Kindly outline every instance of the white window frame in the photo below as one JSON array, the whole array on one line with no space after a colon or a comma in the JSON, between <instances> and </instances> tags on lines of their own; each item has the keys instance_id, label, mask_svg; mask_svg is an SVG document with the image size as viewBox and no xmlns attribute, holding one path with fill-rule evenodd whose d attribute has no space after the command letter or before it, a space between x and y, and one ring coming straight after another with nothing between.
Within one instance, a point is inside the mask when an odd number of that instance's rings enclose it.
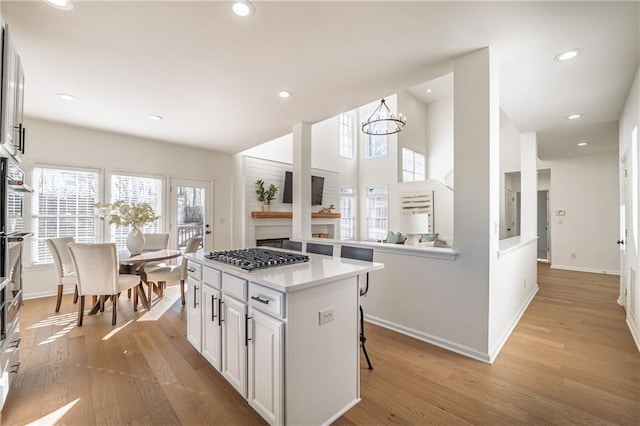
<instances>
[{"instance_id":1,"label":"white window frame","mask_svg":"<svg viewBox=\"0 0 640 426\"><path fill-rule=\"evenodd\" d=\"M112 189L115 176L123 176L132 178L155 179L160 180L160 208L154 208L154 211L158 218L153 225L142 229L143 232L164 232L165 226L166 211L168 200L166 186L167 179L165 175L148 174L119 170L109 170L105 184L106 188L105 202L111 202L118 201ZM104 235L108 236L108 241L115 241L118 250L125 249L126 236L132 228L128 227L116 228L105 221L104 226ZM144 200L132 201L136 203L145 201Z\"/></svg>"},{"instance_id":2,"label":"white window frame","mask_svg":"<svg viewBox=\"0 0 640 426\"><path fill-rule=\"evenodd\" d=\"M426 179L425 166L425 155L411 149L404 147L402 149L402 182L409 182L422 181Z\"/></svg>"},{"instance_id":3,"label":"white window frame","mask_svg":"<svg viewBox=\"0 0 640 426\"><path fill-rule=\"evenodd\" d=\"M340 211L341 215L340 224L340 240L357 240L357 195L355 187L340 187ZM351 215L346 214L345 205L342 203L347 201L351 203Z\"/></svg>"},{"instance_id":4,"label":"white window frame","mask_svg":"<svg viewBox=\"0 0 640 426\"><path fill-rule=\"evenodd\" d=\"M345 158L352 159L356 159L356 150L354 126L354 120L351 115L344 113L339 115L339 156Z\"/></svg>"},{"instance_id":5,"label":"white window frame","mask_svg":"<svg viewBox=\"0 0 640 426\"><path fill-rule=\"evenodd\" d=\"M34 234L31 243L27 245L29 253L25 253L24 259L28 259L28 265L45 265L54 263L50 254L46 255L44 259L36 259L39 236L39 231L38 227L39 219L44 216L40 215L37 207L38 199L39 182L34 181L35 169L52 170L63 170L77 172L95 173L97 176L95 202L99 202L102 198L103 191L104 175L101 169L46 163L34 163L31 169L31 182L35 192L31 194L31 201L28 205L28 212L25 211L25 217L29 217L29 225L30 229ZM94 211L94 239L84 241L75 235L74 236L78 242L95 242L103 240L103 228L101 225L96 211ZM55 236L68 236L68 234ZM79 216L66 216L69 217L81 217ZM51 238L54 236L48 236L47 238Z\"/></svg>"},{"instance_id":6,"label":"white window frame","mask_svg":"<svg viewBox=\"0 0 640 426\"><path fill-rule=\"evenodd\" d=\"M366 229L366 240L371 241L381 241L385 239L388 232L389 216L389 205L388 188L384 186L378 186L376 187L368 187L366 195ZM371 206L373 202L383 204L378 206ZM375 208L375 214L371 213Z\"/></svg>"},{"instance_id":7,"label":"white window frame","mask_svg":"<svg viewBox=\"0 0 640 426\"><path fill-rule=\"evenodd\" d=\"M366 158L369 159L383 157L388 155L388 135L377 135L365 134L365 142ZM382 122L378 122L370 125L374 127L379 126L384 127L386 130L386 125ZM383 147L380 149L375 149L378 147Z\"/></svg>"}]
</instances>

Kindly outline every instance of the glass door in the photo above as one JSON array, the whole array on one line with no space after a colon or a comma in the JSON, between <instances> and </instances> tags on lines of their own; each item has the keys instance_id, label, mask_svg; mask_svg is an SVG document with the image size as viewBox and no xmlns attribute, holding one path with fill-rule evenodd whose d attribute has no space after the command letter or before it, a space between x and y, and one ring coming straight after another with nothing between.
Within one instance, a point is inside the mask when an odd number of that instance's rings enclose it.
<instances>
[{"instance_id":1,"label":"glass door","mask_svg":"<svg viewBox=\"0 0 640 426\"><path fill-rule=\"evenodd\" d=\"M205 251L213 251L213 185L211 181L204 181L172 178L170 187L171 195L171 222L170 229L172 246L183 251L191 237L203 237L203 247Z\"/></svg>"}]
</instances>

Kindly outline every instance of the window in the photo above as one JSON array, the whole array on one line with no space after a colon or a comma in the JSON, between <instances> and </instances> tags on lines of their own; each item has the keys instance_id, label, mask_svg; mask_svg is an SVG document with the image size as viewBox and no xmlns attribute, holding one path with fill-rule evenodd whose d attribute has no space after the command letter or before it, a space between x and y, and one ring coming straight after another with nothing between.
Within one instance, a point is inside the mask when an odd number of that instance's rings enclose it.
<instances>
[{"instance_id":1,"label":"window","mask_svg":"<svg viewBox=\"0 0 640 426\"><path fill-rule=\"evenodd\" d=\"M387 155L387 135L374 135L366 134L366 140L367 158L372 158L379 157ZM372 123L373 129L379 129L381 133L386 131L386 125L382 122Z\"/></svg>"},{"instance_id":2,"label":"window","mask_svg":"<svg viewBox=\"0 0 640 426\"><path fill-rule=\"evenodd\" d=\"M146 233L153 233L162 232L163 195L164 191L163 179L158 177L141 176L120 174L113 174L111 177L111 202L122 200L129 203L141 203L145 202L150 204L156 214L159 218L151 224L142 230ZM115 241L118 250L125 249L127 236L132 227L123 227L119 228L113 227L111 230L111 241Z\"/></svg>"},{"instance_id":3,"label":"window","mask_svg":"<svg viewBox=\"0 0 640 426\"><path fill-rule=\"evenodd\" d=\"M340 156L351 159L355 159L354 129L352 116L345 114L341 114L339 124L339 148Z\"/></svg>"},{"instance_id":4,"label":"window","mask_svg":"<svg viewBox=\"0 0 640 426\"><path fill-rule=\"evenodd\" d=\"M425 180L425 156L410 149L406 148L402 148L402 181L405 182L420 181Z\"/></svg>"},{"instance_id":5,"label":"window","mask_svg":"<svg viewBox=\"0 0 640 426\"><path fill-rule=\"evenodd\" d=\"M73 236L77 242L88 243L96 241L97 217L94 204L100 200L99 181L99 174L97 170L67 168L51 166L34 166L32 174L32 180L34 188L34 193L32 197L32 229L35 235L31 240L31 263L38 263L53 262L45 241L46 239L63 236Z\"/></svg>"},{"instance_id":6,"label":"window","mask_svg":"<svg viewBox=\"0 0 640 426\"><path fill-rule=\"evenodd\" d=\"M388 193L386 188L381 187L367 188L366 206L367 204L367 240L385 240L388 230Z\"/></svg>"},{"instance_id":7,"label":"window","mask_svg":"<svg viewBox=\"0 0 640 426\"><path fill-rule=\"evenodd\" d=\"M340 207L341 219L340 238L343 240L351 240L355 239L356 201L356 193L354 187L345 187L340 189Z\"/></svg>"}]
</instances>

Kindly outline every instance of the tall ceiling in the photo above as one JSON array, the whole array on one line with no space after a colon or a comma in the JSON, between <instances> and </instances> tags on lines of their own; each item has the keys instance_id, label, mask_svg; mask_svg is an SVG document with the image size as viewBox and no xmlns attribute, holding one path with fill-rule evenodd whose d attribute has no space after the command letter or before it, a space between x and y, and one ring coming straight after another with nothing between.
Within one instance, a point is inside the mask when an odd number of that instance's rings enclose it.
<instances>
[{"instance_id":1,"label":"tall ceiling","mask_svg":"<svg viewBox=\"0 0 640 426\"><path fill-rule=\"evenodd\" d=\"M415 87L450 72L452 59L488 45L499 59L501 107L521 132L539 132L539 157L547 159L582 153L604 152L617 149L617 122L639 64L639 2L511 2L255 1L255 13L243 19L232 14L229 1L75 1L72 11L62 11L37 0L1 1L1 12L24 64L26 76L25 114L33 117L182 144L235 153L290 132L296 122L317 122L392 94ZM578 47L584 52L572 61L558 62L553 59L559 52ZM76 95L76 102L62 101L56 94L62 92ZM285 100L276 95L283 88L294 94ZM565 117L574 113L584 114L583 118L569 121ZM149 120L150 113L163 116L162 122ZM588 140L588 147L577 149L576 143Z\"/></svg>"}]
</instances>

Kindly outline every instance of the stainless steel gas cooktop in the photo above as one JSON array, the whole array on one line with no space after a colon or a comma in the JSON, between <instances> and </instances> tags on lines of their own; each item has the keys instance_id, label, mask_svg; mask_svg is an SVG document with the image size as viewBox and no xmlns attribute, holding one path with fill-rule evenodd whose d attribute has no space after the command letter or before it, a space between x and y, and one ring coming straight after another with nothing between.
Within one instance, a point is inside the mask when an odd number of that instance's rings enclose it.
<instances>
[{"instance_id":1,"label":"stainless steel gas cooktop","mask_svg":"<svg viewBox=\"0 0 640 426\"><path fill-rule=\"evenodd\" d=\"M279 266L308 262L310 257L302 254L284 252L261 248L247 248L241 249L218 251L211 252L205 255L205 258L238 267L248 271Z\"/></svg>"}]
</instances>

